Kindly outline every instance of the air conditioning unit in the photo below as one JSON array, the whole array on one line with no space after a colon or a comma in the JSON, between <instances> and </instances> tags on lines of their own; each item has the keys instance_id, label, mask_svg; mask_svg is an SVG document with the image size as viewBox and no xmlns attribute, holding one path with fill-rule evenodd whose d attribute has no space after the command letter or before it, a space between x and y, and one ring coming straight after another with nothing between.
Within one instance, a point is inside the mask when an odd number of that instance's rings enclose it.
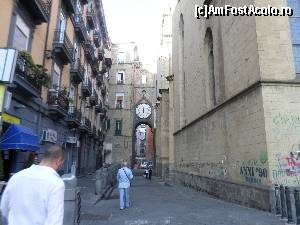
<instances>
[{"instance_id":1,"label":"air conditioning unit","mask_svg":"<svg viewBox=\"0 0 300 225\"><path fill-rule=\"evenodd\" d=\"M43 142L47 142L56 143L57 141L57 132L54 130L50 129L46 129L44 130L43 131L42 136L42 140Z\"/></svg>"}]
</instances>

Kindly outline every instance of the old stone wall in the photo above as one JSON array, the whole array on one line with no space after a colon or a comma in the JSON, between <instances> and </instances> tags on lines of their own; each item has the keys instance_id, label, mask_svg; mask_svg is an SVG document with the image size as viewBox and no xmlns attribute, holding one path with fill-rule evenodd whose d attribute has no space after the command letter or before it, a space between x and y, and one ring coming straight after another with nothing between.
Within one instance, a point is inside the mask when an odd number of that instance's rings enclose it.
<instances>
[{"instance_id":1,"label":"old stone wall","mask_svg":"<svg viewBox=\"0 0 300 225\"><path fill-rule=\"evenodd\" d=\"M293 56L290 38L289 21L287 17L236 17L232 16L204 18L197 20L194 15L196 5L202 5L203 1L179 1L173 15L173 56L174 90L173 100L174 106L174 132L175 181L209 193L227 200L266 210L272 210L273 205L272 190L273 184L277 183L292 186L298 185L298 170L299 140L297 136L299 103L298 98L300 89L295 78ZM242 2L227 0L221 2L213 0L209 3L219 7L228 4L234 6L240 6L252 4L263 6L270 4L274 6L284 6L285 2L247 0Z\"/></svg>"}]
</instances>

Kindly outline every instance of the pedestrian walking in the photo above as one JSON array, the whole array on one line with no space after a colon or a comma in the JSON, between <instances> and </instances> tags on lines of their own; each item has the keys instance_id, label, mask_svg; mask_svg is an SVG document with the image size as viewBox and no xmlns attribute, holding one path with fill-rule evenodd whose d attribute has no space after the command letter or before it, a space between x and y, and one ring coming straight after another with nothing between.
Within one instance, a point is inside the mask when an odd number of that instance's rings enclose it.
<instances>
[{"instance_id":1,"label":"pedestrian walking","mask_svg":"<svg viewBox=\"0 0 300 225\"><path fill-rule=\"evenodd\" d=\"M64 183L57 173L63 164L64 160L63 150L60 147L54 146L48 149L44 154L43 159L39 165L33 165L27 169L21 171L12 176L8 182L3 194L0 207L3 223L5 225L44 225L48 224L55 225L63 225L64 205L64 194L65 188Z\"/></svg>"},{"instance_id":2,"label":"pedestrian walking","mask_svg":"<svg viewBox=\"0 0 300 225\"><path fill-rule=\"evenodd\" d=\"M130 184L133 177L132 171L127 167L128 163L126 160L123 160L123 163L122 168L119 169L117 175L118 186L120 195L120 208L122 211L125 207L128 208L129 208L130 204L130 192L129 194L130 188Z\"/></svg>"},{"instance_id":3,"label":"pedestrian walking","mask_svg":"<svg viewBox=\"0 0 300 225\"><path fill-rule=\"evenodd\" d=\"M153 167L149 166L148 175L149 180L151 180L152 174L152 168Z\"/></svg>"}]
</instances>

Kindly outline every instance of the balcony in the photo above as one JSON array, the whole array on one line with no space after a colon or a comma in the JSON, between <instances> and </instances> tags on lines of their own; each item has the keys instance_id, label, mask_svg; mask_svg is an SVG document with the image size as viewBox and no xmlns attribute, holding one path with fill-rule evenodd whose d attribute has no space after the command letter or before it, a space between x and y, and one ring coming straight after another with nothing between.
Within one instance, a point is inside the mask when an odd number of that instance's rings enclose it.
<instances>
[{"instance_id":1,"label":"balcony","mask_svg":"<svg viewBox=\"0 0 300 225\"><path fill-rule=\"evenodd\" d=\"M88 10L86 14L87 20L87 22L88 24L91 29L95 29L96 27L97 22L96 22L97 20L96 16L96 12L93 10Z\"/></svg>"},{"instance_id":2,"label":"balcony","mask_svg":"<svg viewBox=\"0 0 300 225\"><path fill-rule=\"evenodd\" d=\"M82 14L76 14L74 17L75 22L74 27L76 33L80 40L83 42L87 41L88 37L87 28L81 15Z\"/></svg>"},{"instance_id":3,"label":"balcony","mask_svg":"<svg viewBox=\"0 0 300 225\"><path fill-rule=\"evenodd\" d=\"M100 119L103 120L106 118L107 109L106 111L106 109L102 109L100 113Z\"/></svg>"},{"instance_id":4,"label":"balcony","mask_svg":"<svg viewBox=\"0 0 300 225\"><path fill-rule=\"evenodd\" d=\"M84 98L87 97L91 96L92 92L92 84L90 80L91 79L85 79L83 83L82 84L81 89L82 95Z\"/></svg>"},{"instance_id":5,"label":"balcony","mask_svg":"<svg viewBox=\"0 0 300 225\"><path fill-rule=\"evenodd\" d=\"M103 83L103 75L100 75L96 77L96 84L98 87L102 87L101 86Z\"/></svg>"},{"instance_id":6,"label":"balcony","mask_svg":"<svg viewBox=\"0 0 300 225\"><path fill-rule=\"evenodd\" d=\"M104 51L103 50L99 50L98 55L99 60L102 61L103 61L104 57Z\"/></svg>"},{"instance_id":7,"label":"balcony","mask_svg":"<svg viewBox=\"0 0 300 225\"><path fill-rule=\"evenodd\" d=\"M79 125L79 130L81 133L85 133L88 132L88 128L86 124L86 119L83 115L81 118L80 127Z\"/></svg>"},{"instance_id":8,"label":"balcony","mask_svg":"<svg viewBox=\"0 0 300 225\"><path fill-rule=\"evenodd\" d=\"M112 61L111 58L105 58L105 64L108 69L110 69L112 65Z\"/></svg>"},{"instance_id":9,"label":"balcony","mask_svg":"<svg viewBox=\"0 0 300 225\"><path fill-rule=\"evenodd\" d=\"M95 30L93 34L93 39L94 43L97 48L100 47L101 39L101 38L100 34L98 30Z\"/></svg>"},{"instance_id":10,"label":"balcony","mask_svg":"<svg viewBox=\"0 0 300 225\"><path fill-rule=\"evenodd\" d=\"M77 110L76 106L69 106L68 113L66 120L67 123L69 128L76 128L80 126L81 118L81 113Z\"/></svg>"},{"instance_id":11,"label":"balcony","mask_svg":"<svg viewBox=\"0 0 300 225\"><path fill-rule=\"evenodd\" d=\"M95 56L94 55L94 48L90 40L87 40L84 45L84 50L87 61L92 64L94 60Z\"/></svg>"},{"instance_id":12,"label":"balcony","mask_svg":"<svg viewBox=\"0 0 300 225\"><path fill-rule=\"evenodd\" d=\"M45 23L49 21L50 14L50 10L51 2L50 0L19 0L33 18L33 22L37 25L42 24L40 23Z\"/></svg>"},{"instance_id":13,"label":"balcony","mask_svg":"<svg viewBox=\"0 0 300 225\"><path fill-rule=\"evenodd\" d=\"M100 103L98 103L95 107L95 112L97 113L101 113L103 108L102 107L101 101Z\"/></svg>"},{"instance_id":14,"label":"balcony","mask_svg":"<svg viewBox=\"0 0 300 225\"><path fill-rule=\"evenodd\" d=\"M54 54L59 57L64 65L65 65L72 62L72 44L70 40L65 31L57 30L55 30L54 33L53 50Z\"/></svg>"},{"instance_id":15,"label":"balcony","mask_svg":"<svg viewBox=\"0 0 300 225\"><path fill-rule=\"evenodd\" d=\"M101 86L101 92L102 96L105 96L106 94L106 87L103 83Z\"/></svg>"},{"instance_id":16,"label":"balcony","mask_svg":"<svg viewBox=\"0 0 300 225\"><path fill-rule=\"evenodd\" d=\"M57 117L65 117L68 110L69 105L69 101L65 93L63 93L63 91L53 89L49 89L48 94L48 113Z\"/></svg>"},{"instance_id":17,"label":"balcony","mask_svg":"<svg viewBox=\"0 0 300 225\"><path fill-rule=\"evenodd\" d=\"M71 64L70 72L71 76L71 80L74 85L78 85L80 83L84 81L84 70L81 64L80 63L80 59L78 59Z\"/></svg>"},{"instance_id":18,"label":"balcony","mask_svg":"<svg viewBox=\"0 0 300 225\"><path fill-rule=\"evenodd\" d=\"M75 0L63 0L63 2L67 11L69 11L71 13L75 13L76 5L76 4Z\"/></svg>"},{"instance_id":19,"label":"balcony","mask_svg":"<svg viewBox=\"0 0 300 225\"><path fill-rule=\"evenodd\" d=\"M86 127L87 125L88 130L87 130L89 135L91 136L92 134L92 130L91 121L90 120L86 118L85 121Z\"/></svg>"},{"instance_id":20,"label":"balcony","mask_svg":"<svg viewBox=\"0 0 300 225\"><path fill-rule=\"evenodd\" d=\"M91 106L95 106L98 102L98 95L95 90L94 90L92 94L89 99L90 105Z\"/></svg>"},{"instance_id":21,"label":"balcony","mask_svg":"<svg viewBox=\"0 0 300 225\"><path fill-rule=\"evenodd\" d=\"M16 76L15 75L14 81L17 86L18 87L12 91L17 92L18 92L24 96L32 97L36 97L36 98L40 97L41 93L41 88L42 84L46 85L46 82L48 82L49 78L45 72L44 76L46 77L42 77L41 74L36 74L35 71L35 64L31 65L30 62L32 59L30 55L25 56L26 53L22 52L25 54L23 55L21 51L18 56L17 60L15 72ZM31 60L27 58L30 57Z\"/></svg>"},{"instance_id":22,"label":"balcony","mask_svg":"<svg viewBox=\"0 0 300 225\"><path fill-rule=\"evenodd\" d=\"M92 70L92 73L94 77L96 77L100 75L99 67L99 63L98 59L95 58L91 66Z\"/></svg>"}]
</instances>

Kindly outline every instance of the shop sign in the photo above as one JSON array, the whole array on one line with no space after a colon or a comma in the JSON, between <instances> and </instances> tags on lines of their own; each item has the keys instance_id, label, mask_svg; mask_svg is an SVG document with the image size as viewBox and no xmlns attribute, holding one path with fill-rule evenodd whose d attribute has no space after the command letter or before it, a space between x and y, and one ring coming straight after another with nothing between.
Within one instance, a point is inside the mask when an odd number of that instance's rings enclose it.
<instances>
[{"instance_id":1,"label":"shop sign","mask_svg":"<svg viewBox=\"0 0 300 225\"><path fill-rule=\"evenodd\" d=\"M3 121L14 124L20 124L21 121L20 118L10 115L6 113L3 113L2 116Z\"/></svg>"}]
</instances>

